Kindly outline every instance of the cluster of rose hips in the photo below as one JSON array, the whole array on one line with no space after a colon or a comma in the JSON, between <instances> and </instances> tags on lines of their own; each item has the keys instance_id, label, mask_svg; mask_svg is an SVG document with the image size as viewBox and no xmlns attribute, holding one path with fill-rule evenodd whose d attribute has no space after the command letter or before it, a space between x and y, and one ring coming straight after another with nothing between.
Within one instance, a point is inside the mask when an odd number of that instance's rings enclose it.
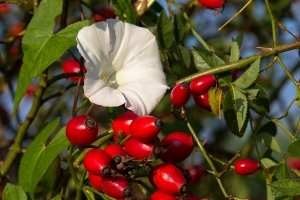
<instances>
[{"instance_id":1,"label":"cluster of rose hips","mask_svg":"<svg viewBox=\"0 0 300 200\"><path fill-rule=\"evenodd\" d=\"M194 79L190 84L185 82L181 83L177 85L172 89L170 97L171 99L172 104L179 107L184 106L189 100L191 93L196 104L200 107L209 111L211 110L211 108L209 102L208 94L208 90L216 84L216 81L213 75L205 75Z\"/></svg>"},{"instance_id":2,"label":"cluster of rose hips","mask_svg":"<svg viewBox=\"0 0 300 200\"><path fill-rule=\"evenodd\" d=\"M160 142L157 136L163 125L163 121L151 115L142 116L138 116L130 110L118 116L113 122L112 127L114 133L113 142L105 147L103 150L99 148L93 148L87 152L83 160L83 164L89 175L90 184L96 189L113 198L119 199L130 198L131 194L130 182L133 181L131 174L141 168L149 169L148 178L150 183L159 190L151 195L150 199L177 199L194 200L199 198L188 193L188 185L193 184L198 181L205 171L203 167L192 166L185 168L180 167L177 163L181 162L190 156L194 148L194 144L191 135L183 132L174 132L169 134ZM87 146L96 140L98 132L98 126L94 119L87 115L80 115L71 119L66 126L66 135L71 144L79 146ZM248 175L253 173L258 170L259 166L258 162L248 159L241 159L234 164L235 172L241 175ZM156 166L152 166L151 162L158 158L164 162Z\"/></svg>"}]
</instances>

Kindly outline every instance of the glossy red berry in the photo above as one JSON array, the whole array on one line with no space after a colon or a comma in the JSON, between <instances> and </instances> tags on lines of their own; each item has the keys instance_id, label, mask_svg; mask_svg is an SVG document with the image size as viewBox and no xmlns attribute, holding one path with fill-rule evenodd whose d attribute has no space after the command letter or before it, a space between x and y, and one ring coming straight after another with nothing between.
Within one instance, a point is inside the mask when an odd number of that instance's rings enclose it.
<instances>
[{"instance_id":1,"label":"glossy red berry","mask_svg":"<svg viewBox=\"0 0 300 200\"><path fill-rule=\"evenodd\" d=\"M152 141L144 143L140 142L134 138L131 138L125 142L125 150L128 154L129 156L134 158L137 160L145 159L146 158L152 154L156 154L155 149L158 147L154 145L154 141ZM158 155L153 155L156 156Z\"/></svg>"},{"instance_id":2,"label":"glossy red berry","mask_svg":"<svg viewBox=\"0 0 300 200\"><path fill-rule=\"evenodd\" d=\"M122 159L121 156L127 156L127 152L124 150L122 146L115 144L110 144L103 149L111 158L116 164L120 163Z\"/></svg>"},{"instance_id":3,"label":"glossy red berry","mask_svg":"<svg viewBox=\"0 0 300 200\"><path fill-rule=\"evenodd\" d=\"M144 115L146 116L140 116L133 120L130 126L130 132L132 136L132 137L141 142L147 142L155 139L160 131L163 125L163 121L155 117L148 115Z\"/></svg>"},{"instance_id":4,"label":"glossy red berry","mask_svg":"<svg viewBox=\"0 0 300 200\"><path fill-rule=\"evenodd\" d=\"M196 95L198 96L203 94L207 92L208 92L208 90L216 84L216 81L213 75L205 75L195 78L190 84L190 90L191 94Z\"/></svg>"},{"instance_id":5,"label":"glossy red berry","mask_svg":"<svg viewBox=\"0 0 300 200\"><path fill-rule=\"evenodd\" d=\"M112 128L114 132L115 136L114 135L114 140L116 141L121 130L126 138L130 133L130 126L133 120L137 118L138 116L132 111L126 111L126 112L118 116L112 123Z\"/></svg>"},{"instance_id":6,"label":"glossy red berry","mask_svg":"<svg viewBox=\"0 0 300 200\"><path fill-rule=\"evenodd\" d=\"M62 65L62 68L65 73L73 73L80 72L80 63L72 59L67 59L69 60L65 60ZM73 81L77 81L79 80L79 76L72 76L69 78ZM84 73L87 72L86 68L83 66L82 72ZM82 83L84 81L84 77L82 77L81 80Z\"/></svg>"},{"instance_id":7,"label":"glossy red berry","mask_svg":"<svg viewBox=\"0 0 300 200\"><path fill-rule=\"evenodd\" d=\"M176 200L176 197L172 195L164 193L164 192L157 190L159 191L154 192L150 197L150 200Z\"/></svg>"},{"instance_id":8,"label":"glossy red berry","mask_svg":"<svg viewBox=\"0 0 300 200\"><path fill-rule=\"evenodd\" d=\"M80 115L73 118L67 123L66 128L66 136L70 142L71 144L81 146L86 146L91 144L96 139L98 132L98 126L94 119L87 115Z\"/></svg>"},{"instance_id":9,"label":"glossy red berry","mask_svg":"<svg viewBox=\"0 0 300 200\"><path fill-rule=\"evenodd\" d=\"M148 173L148 179L152 186L156 187L157 188L154 182L153 177L154 169L151 169Z\"/></svg>"},{"instance_id":10,"label":"glossy red berry","mask_svg":"<svg viewBox=\"0 0 300 200\"><path fill-rule=\"evenodd\" d=\"M203 94L198 96L194 95L193 94L193 98L196 104L201 108L206 110L211 111L211 108L209 103L209 99L208 92L207 92Z\"/></svg>"},{"instance_id":11,"label":"glossy red berry","mask_svg":"<svg viewBox=\"0 0 300 200\"><path fill-rule=\"evenodd\" d=\"M173 195L183 194L187 192L187 185L184 176L180 170L176 165L167 163L164 163L157 166L156 165L153 175L153 179L155 184L159 190L163 192L168 194Z\"/></svg>"},{"instance_id":12,"label":"glossy red berry","mask_svg":"<svg viewBox=\"0 0 300 200\"><path fill-rule=\"evenodd\" d=\"M85 156L83 162L85 169L90 173L92 173L96 175L102 176L102 177L110 174L111 170L111 159L109 155L103 150L99 149L91 149Z\"/></svg>"},{"instance_id":13,"label":"glossy red berry","mask_svg":"<svg viewBox=\"0 0 300 200\"><path fill-rule=\"evenodd\" d=\"M172 89L170 96L172 104L179 107L180 106L184 106L188 101L189 100L190 94L189 84L185 82L182 83L177 85Z\"/></svg>"},{"instance_id":14,"label":"glossy red berry","mask_svg":"<svg viewBox=\"0 0 300 200\"><path fill-rule=\"evenodd\" d=\"M287 166L291 169L295 169L300 170L300 159L299 159L292 157L288 157L286 161Z\"/></svg>"},{"instance_id":15,"label":"glossy red berry","mask_svg":"<svg viewBox=\"0 0 300 200\"><path fill-rule=\"evenodd\" d=\"M234 169L237 174L242 175L249 175L255 173L260 167L258 162L254 160L248 158L244 158L237 161L234 165Z\"/></svg>"},{"instance_id":16,"label":"glossy red berry","mask_svg":"<svg viewBox=\"0 0 300 200\"><path fill-rule=\"evenodd\" d=\"M160 154L160 157L163 162L174 163L180 162L186 159L192 152L194 148L193 140L192 139L191 135L181 132L173 132L165 137L161 142L160 145L169 145L169 146L166 151L166 152Z\"/></svg>"},{"instance_id":17,"label":"glossy red berry","mask_svg":"<svg viewBox=\"0 0 300 200\"><path fill-rule=\"evenodd\" d=\"M205 7L211 9L222 8L224 3L224 0L199 0L197 1Z\"/></svg>"},{"instance_id":18,"label":"glossy red berry","mask_svg":"<svg viewBox=\"0 0 300 200\"><path fill-rule=\"evenodd\" d=\"M103 8L99 10L99 12L107 16L107 18L111 18L114 19L116 18L116 14L115 13L112 9L107 8ZM93 17L94 21L97 22L102 22L104 21L105 23L106 19L106 18L98 14L94 14Z\"/></svg>"},{"instance_id":19,"label":"glossy red berry","mask_svg":"<svg viewBox=\"0 0 300 200\"><path fill-rule=\"evenodd\" d=\"M101 185L102 191L107 195L113 198L118 198L116 199L123 198L128 198L131 196L131 192L130 185L128 181L125 177L121 176L106 176L102 178Z\"/></svg>"},{"instance_id":20,"label":"glossy red berry","mask_svg":"<svg viewBox=\"0 0 300 200\"><path fill-rule=\"evenodd\" d=\"M91 173L89 173L89 181L92 187L99 191L102 191L101 184L102 177L98 175L95 175Z\"/></svg>"},{"instance_id":21,"label":"glossy red berry","mask_svg":"<svg viewBox=\"0 0 300 200\"><path fill-rule=\"evenodd\" d=\"M187 165L186 164L185 169L189 170L191 179L188 183L190 185L197 183L200 179L205 173L206 170L204 166L200 165Z\"/></svg>"}]
</instances>

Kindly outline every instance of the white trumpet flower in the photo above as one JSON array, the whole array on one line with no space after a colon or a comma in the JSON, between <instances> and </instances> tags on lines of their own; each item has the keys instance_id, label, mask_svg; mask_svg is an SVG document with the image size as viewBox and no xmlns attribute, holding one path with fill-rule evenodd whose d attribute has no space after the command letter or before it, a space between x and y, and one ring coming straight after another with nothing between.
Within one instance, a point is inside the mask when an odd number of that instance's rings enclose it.
<instances>
[{"instance_id":1,"label":"white trumpet flower","mask_svg":"<svg viewBox=\"0 0 300 200\"><path fill-rule=\"evenodd\" d=\"M166 83L166 79L161 62L157 43L154 35L148 29L140 27L117 20L113 19L109 19L105 22L101 22L95 23L80 30L77 37L77 47L80 53L85 59L85 66L87 70L86 76L84 82L84 95L93 103L107 107L115 107L125 104L126 108L133 111L138 115L146 115L152 112L152 111L164 95L168 87Z\"/></svg>"}]
</instances>

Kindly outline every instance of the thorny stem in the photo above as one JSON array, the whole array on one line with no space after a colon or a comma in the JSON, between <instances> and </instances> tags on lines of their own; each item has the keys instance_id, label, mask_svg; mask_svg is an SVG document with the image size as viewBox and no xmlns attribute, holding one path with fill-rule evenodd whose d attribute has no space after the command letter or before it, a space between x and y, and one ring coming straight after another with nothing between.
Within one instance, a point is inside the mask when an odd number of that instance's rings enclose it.
<instances>
[{"instance_id":1,"label":"thorny stem","mask_svg":"<svg viewBox=\"0 0 300 200\"><path fill-rule=\"evenodd\" d=\"M177 84L181 83L185 81L190 82L197 77L209 74L217 74L236 69L244 68L245 67L252 63L259 57L265 58L270 56L279 54L291 50L300 48L300 43L299 41L287 44L280 46L275 47L272 49L265 49L256 54L238 61L222 65L218 67L212 68L211 69L200 72L195 73L179 80L175 83Z\"/></svg>"},{"instance_id":2,"label":"thorny stem","mask_svg":"<svg viewBox=\"0 0 300 200\"><path fill-rule=\"evenodd\" d=\"M197 136L193 128L187 119L184 121L186 121L188 128L190 131L196 143L196 144L200 151L203 155L205 159L208 163L214 173L217 174L217 171L213 163L203 146L200 141L199 141ZM228 196L228 194L227 194L221 181L216 175L215 177L216 179L222 192L226 199Z\"/></svg>"},{"instance_id":3,"label":"thorny stem","mask_svg":"<svg viewBox=\"0 0 300 200\"><path fill-rule=\"evenodd\" d=\"M276 32L276 28L275 24L276 25L274 16L271 9L269 2L269 0L265 0L265 3L269 14L271 19L272 32L273 42L274 47L278 46L277 45L277 39Z\"/></svg>"}]
</instances>

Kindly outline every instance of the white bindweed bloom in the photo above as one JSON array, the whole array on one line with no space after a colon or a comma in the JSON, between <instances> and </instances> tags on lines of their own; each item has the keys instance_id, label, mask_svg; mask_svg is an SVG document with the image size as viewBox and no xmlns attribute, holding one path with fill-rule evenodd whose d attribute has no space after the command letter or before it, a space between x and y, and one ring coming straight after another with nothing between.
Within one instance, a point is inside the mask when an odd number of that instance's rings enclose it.
<instances>
[{"instance_id":1,"label":"white bindweed bloom","mask_svg":"<svg viewBox=\"0 0 300 200\"><path fill-rule=\"evenodd\" d=\"M164 95L168 87L166 83L166 78L163 70L155 37L148 29L140 27L117 20L109 19L105 22L101 22L95 23L80 30L77 37L77 48L86 61L85 66L87 70L86 76L84 82L84 95L93 103L107 107L115 107L124 104L126 108L130 109L138 115L145 115L150 113L155 107Z\"/></svg>"}]
</instances>

